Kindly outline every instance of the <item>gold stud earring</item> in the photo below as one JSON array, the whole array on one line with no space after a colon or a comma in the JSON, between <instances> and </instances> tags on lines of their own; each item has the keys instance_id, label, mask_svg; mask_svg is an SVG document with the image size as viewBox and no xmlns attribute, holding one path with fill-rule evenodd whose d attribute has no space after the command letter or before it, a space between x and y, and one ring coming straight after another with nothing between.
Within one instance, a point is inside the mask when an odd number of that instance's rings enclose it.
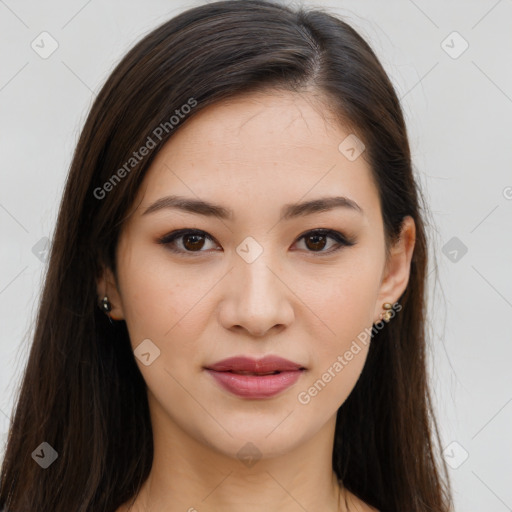
<instances>
[{"instance_id":1,"label":"gold stud earring","mask_svg":"<svg viewBox=\"0 0 512 512\"><path fill-rule=\"evenodd\" d=\"M391 313L392 305L393 304L385 302L382 306L385 311L380 315L381 319L388 323L392 317L392 311Z\"/></svg>"}]
</instances>

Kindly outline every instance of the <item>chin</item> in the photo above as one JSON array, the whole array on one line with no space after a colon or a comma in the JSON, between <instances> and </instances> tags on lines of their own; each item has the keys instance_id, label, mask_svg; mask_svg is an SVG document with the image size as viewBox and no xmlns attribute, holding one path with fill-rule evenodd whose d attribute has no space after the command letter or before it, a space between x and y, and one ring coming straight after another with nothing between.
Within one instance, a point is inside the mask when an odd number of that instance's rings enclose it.
<instances>
[{"instance_id":1,"label":"chin","mask_svg":"<svg viewBox=\"0 0 512 512\"><path fill-rule=\"evenodd\" d=\"M259 420L254 420L251 424L243 425L230 422L224 426L231 436L223 429L221 435L218 430L207 432L202 432L200 441L219 453L229 458L237 459L243 462L248 460L247 467L252 467L251 460L270 459L283 455L294 450L309 438L308 432L301 432L298 427L291 422L286 429L283 424L278 424L283 418L276 422L272 420L264 421L259 415ZM303 424L300 429L305 429Z\"/></svg>"}]
</instances>

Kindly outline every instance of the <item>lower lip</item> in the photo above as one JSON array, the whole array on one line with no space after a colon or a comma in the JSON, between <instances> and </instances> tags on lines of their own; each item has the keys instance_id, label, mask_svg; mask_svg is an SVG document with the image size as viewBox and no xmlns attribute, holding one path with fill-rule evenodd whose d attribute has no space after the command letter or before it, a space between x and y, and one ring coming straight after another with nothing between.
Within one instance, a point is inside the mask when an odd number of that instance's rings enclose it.
<instances>
[{"instance_id":1,"label":"lower lip","mask_svg":"<svg viewBox=\"0 0 512 512\"><path fill-rule=\"evenodd\" d=\"M294 384L302 374L302 370L284 371L278 374L274 374L263 376L237 374L229 372L220 372L207 369L207 371L217 382L223 388L239 397L256 399L261 398L268 398L277 395Z\"/></svg>"}]
</instances>

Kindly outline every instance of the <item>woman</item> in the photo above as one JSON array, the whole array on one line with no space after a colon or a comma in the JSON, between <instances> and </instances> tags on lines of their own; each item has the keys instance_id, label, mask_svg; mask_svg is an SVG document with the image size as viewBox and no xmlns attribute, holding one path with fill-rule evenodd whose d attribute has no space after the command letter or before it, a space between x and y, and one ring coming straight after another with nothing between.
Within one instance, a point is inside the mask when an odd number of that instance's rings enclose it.
<instances>
[{"instance_id":1,"label":"woman","mask_svg":"<svg viewBox=\"0 0 512 512\"><path fill-rule=\"evenodd\" d=\"M425 354L425 290L427 247L420 196L413 174L406 129L398 98L378 59L363 39L346 23L324 12L251 0L215 2L188 10L154 30L126 55L100 91L86 122L73 159L58 219L32 347L12 423L1 476L0 506L11 512L32 511L320 511L450 511L451 497L429 393Z\"/></svg>"}]
</instances>

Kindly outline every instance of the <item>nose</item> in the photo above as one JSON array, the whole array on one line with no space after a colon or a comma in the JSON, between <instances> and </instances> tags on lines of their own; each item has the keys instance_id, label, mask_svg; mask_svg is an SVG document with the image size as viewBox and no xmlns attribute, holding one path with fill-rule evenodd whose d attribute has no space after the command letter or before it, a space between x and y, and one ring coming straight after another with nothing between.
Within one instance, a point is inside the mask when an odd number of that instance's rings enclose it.
<instances>
[{"instance_id":1,"label":"nose","mask_svg":"<svg viewBox=\"0 0 512 512\"><path fill-rule=\"evenodd\" d=\"M273 330L277 332L290 325L294 317L292 302L294 295L284 277L283 273L276 264L267 262L263 254L250 264L240 258L229 274L226 295L220 311L220 321L224 328L234 331L245 331L253 337L263 337Z\"/></svg>"}]
</instances>

